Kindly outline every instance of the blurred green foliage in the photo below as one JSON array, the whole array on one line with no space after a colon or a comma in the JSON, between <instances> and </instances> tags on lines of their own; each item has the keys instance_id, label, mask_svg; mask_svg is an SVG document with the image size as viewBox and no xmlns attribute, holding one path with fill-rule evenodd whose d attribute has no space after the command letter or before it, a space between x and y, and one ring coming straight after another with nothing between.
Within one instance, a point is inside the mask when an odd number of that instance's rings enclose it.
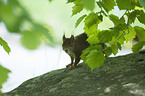
<instances>
[{"instance_id":1,"label":"blurred green foliage","mask_svg":"<svg viewBox=\"0 0 145 96\"><path fill-rule=\"evenodd\" d=\"M145 0L68 0L68 3L73 3L74 5L72 8L72 15L76 15L82 12L83 9L89 10L89 14L83 14L76 22L76 28L83 20L84 22L84 31L88 36L87 42L88 41L90 45L87 49L86 48L83 52L81 56L84 62L88 64L92 70L97 67L98 67L103 64L103 63L105 59L105 53L107 57L113 54L115 55L119 52L117 51L122 49L121 45L128 41L133 40L136 36L140 40L138 43L133 45L132 49L133 53L134 53L142 49L145 44L145 29L139 25L133 26L137 20L141 23L145 25L145 13L143 9L144 7L145 9ZM106 29L99 30L98 26L102 23L105 22L104 18L108 18L113 24L115 26L112 26L106 30ZM114 14L109 13L114 9L115 5L120 11L124 11L124 13L119 17ZM102 43L106 45L100 49L98 49L99 44L103 44ZM97 7L101 10L94 10L95 7Z\"/></svg>"},{"instance_id":2,"label":"blurred green foliage","mask_svg":"<svg viewBox=\"0 0 145 96\"><path fill-rule=\"evenodd\" d=\"M24 14L21 13L23 13L22 11L19 15L17 11L19 11L17 9L19 5L18 1L14 0L15 1L10 0L6 1L7 0L1 0L0 3L0 17L1 21L5 23L5 25L9 31L10 32L20 32L20 27L21 25L23 20L25 19Z\"/></svg>"},{"instance_id":3,"label":"blurred green foliage","mask_svg":"<svg viewBox=\"0 0 145 96\"><path fill-rule=\"evenodd\" d=\"M18 33L22 35L22 43L24 46L25 47L29 49L34 49L38 48L39 45L44 41L48 44L53 44L53 38L52 33L48 25L46 29L45 27L46 25L38 23L35 22L24 7L23 7L19 1L20 0L0 0L0 21L4 23L9 32L14 33ZM32 37L34 38L29 38ZM44 38L45 36L45 40ZM31 36L28 36L29 35Z\"/></svg>"},{"instance_id":4,"label":"blurred green foliage","mask_svg":"<svg viewBox=\"0 0 145 96\"><path fill-rule=\"evenodd\" d=\"M34 21L32 17L28 14L30 13L25 9L26 8L21 5L20 0L0 0L0 23L4 23L5 27L7 28L8 32L13 33L17 33L21 35L21 41L25 48L32 50L38 48L41 43L45 43L52 46L54 42L53 35L50 28L46 24L42 24ZM8 76L8 73L11 71L5 68L1 65L0 66L0 90L2 87L2 83L3 83L7 80ZM1 38L3 37L0 37L0 45L3 46L4 50L9 54L11 50L6 41ZM50 2L53 0L49 0Z\"/></svg>"}]
</instances>

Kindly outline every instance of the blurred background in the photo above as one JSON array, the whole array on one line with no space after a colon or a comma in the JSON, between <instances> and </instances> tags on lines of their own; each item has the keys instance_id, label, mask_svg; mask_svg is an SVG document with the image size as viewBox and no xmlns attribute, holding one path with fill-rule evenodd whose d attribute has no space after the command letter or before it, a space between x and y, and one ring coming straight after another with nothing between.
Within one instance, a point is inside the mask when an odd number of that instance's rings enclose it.
<instances>
[{"instance_id":1,"label":"blurred background","mask_svg":"<svg viewBox=\"0 0 145 96\"><path fill-rule=\"evenodd\" d=\"M76 29L74 28L76 20L82 15L80 14L81 15L71 17L71 8L74 4L66 4L67 0L53 0L51 3L51 0L0 0L0 37L1 37L7 42L11 49L11 51L9 55L5 52L2 46L0 46L0 65L10 70L11 70L11 72L7 81L3 84L2 89L3 92L7 92L15 88L23 82L31 78L35 77L53 70L64 68L65 68L66 65L70 63L70 57L63 51L61 47L62 41L62 36L65 31L66 37L68 37L72 34L76 35L81 33L82 31L83 33L83 24L82 24Z\"/></svg>"},{"instance_id":2,"label":"blurred background","mask_svg":"<svg viewBox=\"0 0 145 96\"><path fill-rule=\"evenodd\" d=\"M0 65L10 70L11 70L11 72L7 81L3 84L2 89L3 92L7 92L12 90L18 86L23 82L29 79L57 69L65 68L66 65L70 63L70 57L63 51L61 46L62 42L62 37L65 31L65 33L66 37L70 37L72 33L75 36L83 32L83 21L76 29L75 27L75 23L79 17L90 12L83 10L81 13L74 16L71 16L72 12L72 8L73 4L66 4L68 0L0 0L0 37L2 37L7 42L11 49L11 51L9 55L5 52L1 45L0 48ZM104 19L103 23L99 24L99 28L100 30L104 29L108 29L109 27L113 26L113 23L109 20L106 18L102 18ZM131 49L129 48L133 45L130 43L126 43L123 48L123 51L119 52L116 56L131 53ZM120 11L118 10L120 9L116 8L115 9L110 12L120 17L124 12L125 11ZM95 11L99 10L99 8L95 8ZM136 21L136 24L138 24L138 21Z\"/></svg>"}]
</instances>

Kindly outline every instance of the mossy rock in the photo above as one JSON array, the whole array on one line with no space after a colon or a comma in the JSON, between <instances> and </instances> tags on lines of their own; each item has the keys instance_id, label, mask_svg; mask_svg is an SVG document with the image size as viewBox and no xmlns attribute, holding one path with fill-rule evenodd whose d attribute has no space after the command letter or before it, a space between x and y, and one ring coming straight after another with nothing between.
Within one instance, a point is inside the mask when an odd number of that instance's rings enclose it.
<instances>
[{"instance_id":1,"label":"mossy rock","mask_svg":"<svg viewBox=\"0 0 145 96\"><path fill-rule=\"evenodd\" d=\"M91 71L91 70L87 65L81 64L77 67L71 70L67 70L66 68L58 70L52 71L43 75L33 78L23 83L18 87L10 92L3 94L5 96L15 96L16 93L20 96L145 96L145 50L139 52L135 54L130 54L122 56L107 58L102 66Z\"/></svg>"}]
</instances>

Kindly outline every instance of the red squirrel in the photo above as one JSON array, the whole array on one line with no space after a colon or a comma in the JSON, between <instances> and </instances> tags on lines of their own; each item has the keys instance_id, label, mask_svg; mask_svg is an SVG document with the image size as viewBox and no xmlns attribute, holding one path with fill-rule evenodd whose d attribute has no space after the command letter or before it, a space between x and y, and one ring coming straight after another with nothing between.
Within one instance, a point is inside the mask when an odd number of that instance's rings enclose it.
<instances>
[{"instance_id":1,"label":"red squirrel","mask_svg":"<svg viewBox=\"0 0 145 96\"><path fill-rule=\"evenodd\" d=\"M89 45L90 44L86 41L87 39L88 38L86 33L83 33L79 35L75 37L74 37L72 34L70 38L66 38L64 34L63 37L63 42L62 46L64 51L71 57L71 64L70 64L65 67L68 67L70 69L77 66L77 65L80 61L81 58L80 57L82 53L82 51L88 47ZM75 63L74 61L75 59Z\"/></svg>"}]
</instances>

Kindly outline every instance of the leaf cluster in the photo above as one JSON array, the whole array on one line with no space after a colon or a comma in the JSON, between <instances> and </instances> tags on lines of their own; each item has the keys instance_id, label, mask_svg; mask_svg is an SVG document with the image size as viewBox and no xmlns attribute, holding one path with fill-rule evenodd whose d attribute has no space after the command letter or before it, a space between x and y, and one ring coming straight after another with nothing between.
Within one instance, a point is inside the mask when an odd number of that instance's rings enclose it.
<instances>
[{"instance_id":1,"label":"leaf cluster","mask_svg":"<svg viewBox=\"0 0 145 96\"><path fill-rule=\"evenodd\" d=\"M8 73L12 71L9 70L3 67L2 65L0 65L0 76L1 78L0 78L0 89L2 88L2 85L7 79L8 78ZM5 40L2 39L2 37L0 37L0 45L3 46L4 49L9 54L11 51L10 47L8 46L7 42ZM0 90L1 91L1 90ZM1 92L0 93L1 93Z\"/></svg>"},{"instance_id":2,"label":"leaf cluster","mask_svg":"<svg viewBox=\"0 0 145 96\"><path fill-rule=\"evenodd\" d=\"M16 0L0 0L0 22L3 22L5 25L8 31L12 33L18 33L22 35L22 43L24 46L25 47L29 49L36 49L41 43L45 42L50 45L51 44L52 44L54 40L51 38L53 38L52 33L49 27L45 28L46 27L42 24L35 22L32 17L31 17L26 9L21 5L20 1ZM29 34L29 36L25 35L28 34ZM48 0L50 1L52 0Z\"/></svg>"},{"instance_id":3,"label":"leaf cluster","mask_svg":"<svg viewBox=\"0 0 145 96\"><path fill-rule=\"evenodd\" d=\"M11 72L11 71L5 68L1 65L0 66L0 77L1 75L0 82L0 90L2 87L2 83L3 83L7 80L8 76L8 73Z\"/></svg>"},{"instance_id":4,"label":"leaf cluster","mask_svg":"<svg viewBox=\"0 0 145 96\"><path fill-rule=\"evenodd\" d=\"M136 37L138 37L140 41L134 45L133 45L132 49L133 53L134 53L142 49L145 44L145 29L139 26L132 26L137 18L139 22L143 24L145 24L145 13L143 9L145 6L145 1L143 0L97 0L68 0L68 3L74 3L74 5L72 8L72 16L77 14L81 12L84 8L85 9L90 11L89 14L85 14L78 19L76 23L76 28L83 20L85 24L84 27L84 32L88 35L88 39L86 40L91 44L89 45L91 46L84 50L81 56L84 62L88 64L92 70L97 67L98 67L103 64L104 60L105 60L105 56L108 57L112 54L116 55L119 52L117 51L122 49L122 47L121 45L125 43L123 42L127 42L134 39ZM103 17L106 17L115 25L107 30L99 30L98 27L99 24L104 21ZM113 14L109 14L111 13L109 12L113 10L116 5L119 9L124 11L124 13L120 18L117 16ZM100 8L100 11L93 11L96 5L97 6ZM102 46L102 44L105 44L105 46Z\"/></svg>"},{"instance_id":5,"label":"leaf cluster","mask_svg":"<svg viewBox=\"0 0 145 96\"><path fill-rule=\"evenodd\" d=\"M49 27L42 24L36 23L33 19L28 13L27 11L21 4L18 0L0 0L0 23L4 23L8 31L12 33L16 33L21 34L22 37L21 38L22 44L28 49L34 49L38 48L40 44L45 42L46 43L50 45L54 44L52 43L54 42L52 33ZM9 70L5 68L0 65L0 90L2 87L2 83L3 83L7 80L8 76ZM12 51L11 50L6 41L4 40L0 37L0 44L8 54ZM49 0L50 2L53 0Z\"/></svg>"}]
</instances>

